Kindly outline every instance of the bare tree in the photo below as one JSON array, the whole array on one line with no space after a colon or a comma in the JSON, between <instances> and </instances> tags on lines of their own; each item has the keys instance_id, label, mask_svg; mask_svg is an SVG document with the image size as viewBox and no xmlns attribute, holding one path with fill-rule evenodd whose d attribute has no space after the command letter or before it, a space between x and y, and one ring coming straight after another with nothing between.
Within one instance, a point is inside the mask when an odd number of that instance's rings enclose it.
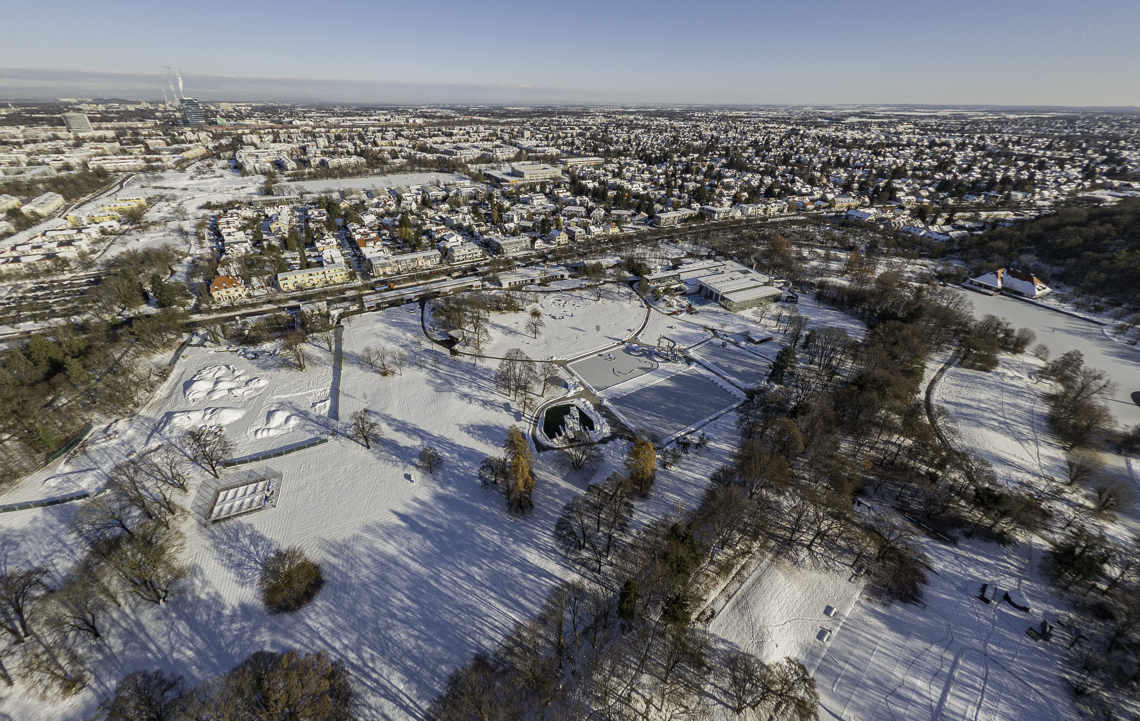
<instances>
[{"instance_id":1,"label":"bare tree","mask_svg":"<svg viewBox=\"0 0 1140 721\"><path fill-rule=\"evenodd\" d=\"M105 539L115 539L122 536L132 538L138 525L137 510L130 502L114 494L102 493L86 499L80 506L72 521L72 532L89 544Z\"/></svg>"},{"instance_id":2,"label":"bare tree","mask_svg":"<svg viewBox=\"0 0 1140 721\"><path fill-rule=\"evenodd\" d=\"M1072 449L1065 453L1065 462L1064 466L1066 475L1067 485L1072 488L1088 482L1100 473L1104 467L1104 463L1096 452L1084 449Z\"/></svg>"},{"instance_id":3,"label":"bare tree","mask_svg":"<svg viewBox=\"0 0 1140 721\"><path fill-rule=\"evenodd\" d=\"M602 483L589 486L586 493L573 499L567 504L555 526L555 537L568 559L587 567L599 575L617 548L632 515L633 505L632 495L627 480L619 474L613 474Z\"/></svg>"},{"instance_id":4,"label":"bare tree","mask_svg":"<svg viewBox=\"0 0 1140 721\"><path fill-rule=\"evenodd\" d=\"M759 708L766 698L767 694L765 674L766 667L760 660L750 654L733 649L725 653L720 663L716 687L722 694L721 701L734 713L739 716Z\"/></svg>"},{"instance_id":5,"label":"bare tree","mask_svg":"<svg viewBox=\"0 0 1140 721\"><path fill-rule=\"evenodd\" d=\"M530 312L526 324L526 331L531 334L536 339L545 325L541 311L536 308Z\"/></svg>"},{"instance_id":6,"label":"bare tree","mask_svg":"<svg viewBox=\"0 0 1140 721\"><path fill-rule=\"evenodd\" d=\"M307 352L306 346L307 340L305 333L301 330L297 330L287 335L282 342L282 351L297 370L304 371L306 368Z\"/></svg>"},{"instance_id":7,"label":"bare tree","mask_svg":"<svg viewBox=\"0 0 1140 721\"><path fill-rule=\"evenodd\" d=\"M383 352L368 346L361 350L358 356L361 364L376 372L383 357Z\"/></svg>"},{"instance_id":8,"label":"bare tree","mask_svg":"<svg viewBox=\"0 0 1140 721\"><path fill-rule=\"evenodd\" d=\"M600 465L603 459L603 455L598 445L586 439L573 438L569 445L562 447L559 451L560 460L565 466L575 471L586 471L592 474Z\"/></svg>"},{"instance_id":9,"label":"bare tree","mask_svg":"<svg viewBox=\"0 0 1140 721\"><path fill-rule=\"evenodd\" d=\"M32 634L30 619L33 610L49 591L45 580L47 573L41 566L32 568L6 571L0 578L0 629L7 633L16 644L24 643Z\"/></svg>"},{"instance_id":10,"label":"bare tree","mask_svg":"<svg viewBox=\"0 0 1140 721\"><path fill-rule=\"evenodd\" d=\"M91 641L97 641L102 638L101 623L109 608L106 596L97 589L93 588L89 582L80 575L72 574L60 588L50 593L47 598L48 605L47 622L64 634L86 638Z\"/></svg>"},{"instance_id":11,"label":"bare tree","mask_svg":"<svg viewBox=\"0 0 1140 721\"><path fill-rule=\"evenodd\" d=\"M216 478L220 477L219 469L232 457L233 443L226 438L224 427L219 425L203 425L196 429L186 431L181 438L181 445L193 461L209 471Z\"/></svg>"},{"instance_id":12,"label":"bare tree","mask_svg":"<svg viewBox=\"0 0 1140 721\"><path fill-rule=\"evenodd\" d=\"M370 449L372 440L382 436L382 428L380 423L372 418L366 408L353 413L350 419L350 427L347 435L351 439Z\"/></svg>"},{"instance_id":13,"label":"bare tree","mask_svg":"<svg viewBox=\"0 0 1140 721\"><path fill-rule=\"evenodd\" d=\"M398 348L388 353L391 366L398 374L402 376L404 370L407 365L407 353L403 350Z\"/></svg>"},{"instance_id":14,"label":"bare tree","mask_svg":"<svg viewBox=\"0 0 1140 721\"><path fill-rule=\"evenodd\" d=\"M116 686L115 693L100 705L96 721L172 721L183 718L182 712L183 680L181 676L170 676L160 670L148 671L136 671L125 676Z\"/></svg>"},{"instance_id":15,"label":"bare tree","mask_svg":"<svg viewBox=\"0 0 1140 721\"><path fill-rule=\"evenodd\" d=\"M1104 517L1112 517L1118 512L1126 510L1132 505L1133 495L1129 484L1116 477L1104 476L1096 480L1093 489L1094 493L1093 506L1095 512Z\"/></svg>"},{"instance_id":16,"label":"bare tree","mask_svg":"<svg viewBox=\"0 0 1140 721\"><path fill-rule=\"evenodd\" d=\"M155 481L182 492L188 491L189 477L186 470L185 457L174 446L164 445L146 457L144 467L144 471Z\"/></svg>"},{"instance_id":17,"label":"bare tree","mask_svg":"<svg viewBox=\"0 0 1140 721\"><path fill-rule=\"evenodd\" d=\"M310 560L298 545L289 548L277 550L267 558L259 576L257 584L262 593L265 605L270 614L276 614L295 611L310 603L324 585L323 576L317 564Z\"/></svg>"},{"instance_id":18,"label":"bare tree","mask_svg":"<svg viewBox=\"0 0 1140 721\"><path fill-rule=\"evenodd\" d=\"M66 698L75 694L85 688L90 678L86 664L82 656L64 634L36 634L34 641L25 648L22 672L40 697L46 699L56 696Z\"/></svg>"},{"instance_id":19,"label":"bare tree","mask_svg":"<svg viewBox=\"0 0 1140 721\"><path fill-rule=\"evenodd\" d=\"M129 504L142 519L153 521L169 526L171 519L182 511L175 499L176 489L162 481L164 475L159 468L152 466L144 459L140 461L129 461L113 467L109 473L104 492Z\"/></svg>"},{"instance_id":20,"label":"bare tree","mask_svg":"<svg viewBox=\"0 0 1140 721\"><path fill-rule=\"evenodd\" d=\"M561 379L560 370L558 365L551 361L545 361L541 363L539 373L542 379L543 385L541 395L545 396L548 385L560 383Z\"/></svg>"},{"instance_id":21,"label":"bare tree","mask_svg":"<svg viewBox=\"0 0 1140 721\"><path fill-rule=\"evenodd\" d=\"M756 708L773 715L780 713L779 718L789 721L815 721L818 717L819 700L814 681L802 663L792 658L786 658L781 661L765 665L763 677L763 695Z\"/></svg>"},{"instance_id":22,"label":"bare tree","mask_svg":"<svg viewBox=\"0 0 1140 721\"><path fill-rule=\"evenodd\" d=\"M420 469L425 471L432 475L443 466L444 462L442 455L437 450L430 446L425 446L420 452L418 458L417 465Z\"/></svg>"},{"instance_id":23,"label":"bare tree","mask_svg":"<svg viewBox=\"0 0 1140 721\"><path fill-rule=\"evenodd\" d=\"M712 485L708 490L703 504L701 517L704 523L705 532L711 538L710 549L710 561L719 552L736 550L741 543L761 537L766 529L763 515L758 504L745 497L738 486L720 486Z\"/></svg>"},{"instance_id":24,"label":"bare tree","mask_svg":"<svg viewBox=\"0 0 1140 721\"><path fill-rule=\"evenodd\" d=\"M840 372L844 369L850 357L852 342L845 329L834 327L827 327L822 329L809 331L804 341L804 349L808 360L819 368L829 382Z\"/></svg>"},{"instance_id":25,"label":"bare tree","mask_svg":"<svg viewBox=\"0 0 1140 721\"><path fill-rule=\"evenodd\" d=\"M147 524L140 528L133 539L121 539L106 546L105 562L115 573L126 589L146 602L161 605L177 592L179 583L189 575L189 568L180 562L178 558L184 545L181 533L174 529L166 529L156 524Z\"/></svg>"},{"instance_id":26,"label":"bare tree","mask_svg":"<svg viewBox=\"0 0 1140 721\"><path fill-rule=\"evenodd\" d=\"M507 350L494 375L494 381L497 387L510 397L515 397L524 392L528 392L538 375L537 369L534 362L525 352L517 348Z\"/></svg>"}]
</instances>

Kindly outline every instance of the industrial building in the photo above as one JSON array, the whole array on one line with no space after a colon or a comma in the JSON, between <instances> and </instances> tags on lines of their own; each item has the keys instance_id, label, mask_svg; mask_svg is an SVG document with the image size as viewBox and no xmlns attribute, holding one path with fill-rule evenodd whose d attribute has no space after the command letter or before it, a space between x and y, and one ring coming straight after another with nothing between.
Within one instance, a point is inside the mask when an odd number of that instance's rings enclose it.
<instances>
[{"instance_id":1,"label":"industrial building","mask_svg":"<svg viewBox=\"0 0 1140 721\"><path fill-rule=\"evenodd\" d=\"M700 296L715 301L728 310L736 312L779 300L783 293L781 288L773 285L773 279L758 273L745 270L741 272L722 273L698 278Z\"/></svg>"},{"instance_id":2,"label":"industrial building","mask_svg":"<svg viewBox=\"0 0 1140 721\"><path fill-rule=\"evenodd\" d=\"M93 132L93 128L87 116L81 113L65 113L61 116L68 130L73 133L86 132Z\"/></svg>"}]
</instances>

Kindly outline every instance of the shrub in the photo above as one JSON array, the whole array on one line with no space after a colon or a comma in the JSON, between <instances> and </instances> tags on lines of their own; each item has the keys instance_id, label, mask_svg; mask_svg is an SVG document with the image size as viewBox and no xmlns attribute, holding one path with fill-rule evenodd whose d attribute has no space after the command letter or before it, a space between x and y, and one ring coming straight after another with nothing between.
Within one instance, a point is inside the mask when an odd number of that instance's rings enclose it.
<instances>
[{"instance_id":1,"label":"shrub","mask_svg":"<svg viewBox=\"0 0 1140 721\"><path fill-rule=\"evenodd\" d=\"M310 603L323 586L323 578L319 567L305 556L304 552L298 547L294 546L287 549L275 551L267 560L259 578L258 585L262 592L265 605L271 614L286 613L296 611Z\"/></svg>"}]
</instances>

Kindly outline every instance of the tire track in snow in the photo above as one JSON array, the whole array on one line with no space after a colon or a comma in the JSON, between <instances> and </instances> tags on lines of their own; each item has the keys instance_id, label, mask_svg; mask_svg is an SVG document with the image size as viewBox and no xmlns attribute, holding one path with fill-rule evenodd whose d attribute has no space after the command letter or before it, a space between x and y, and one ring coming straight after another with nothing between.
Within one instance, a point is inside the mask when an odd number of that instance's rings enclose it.
<instances>
[{"instance_id":1,"label":"tire track in snow","mask_svg":"<svg viewBox=\"0 0 1140 721\"><path fill-rule=\"evenodd\" d=\"M922 659L936 647L941 647L940 654L944 654L948 648L954 641L953 631L948 619L944 614L940 613L946 626L946 635L932 642L905 667L902 679L891 691L884 695L884 703L892 718L897 719L901 718L895 712L891 704L891 700L906 683L910 676L910 670ZM903 715L902 719L909 721L910 717ZM946 642L944 646L939 646L944 642Z\"/></svg>"}]
</instances>

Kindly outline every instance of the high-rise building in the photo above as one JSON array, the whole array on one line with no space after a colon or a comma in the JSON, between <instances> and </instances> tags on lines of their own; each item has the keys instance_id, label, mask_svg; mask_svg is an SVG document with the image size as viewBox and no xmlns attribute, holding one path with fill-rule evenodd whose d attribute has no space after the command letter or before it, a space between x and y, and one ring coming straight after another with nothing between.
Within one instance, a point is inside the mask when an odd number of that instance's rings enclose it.
<instances>
[{"instance_id":1,"label":"high-rise building","mask_svg":"<svg viewBox=\"0 0 1140 721\"><path fill-rule=\"evenodd\" d=\"M93 129L87 116L81 113L63 113L62 117L68 130L73 133L78 132L92 132Z\"/></svg>"},{"instance_id":2,"label":"high-rise building","mask_svg":"<svg viewBox=\"0 0 1140 721\"><path fill-rule=\"evenodd\" d=\"M180 101L186 125L195 126L201 126L206 124L203 112L198 102L194 98L183 98Z\"/></svg>"}]
</instances>

